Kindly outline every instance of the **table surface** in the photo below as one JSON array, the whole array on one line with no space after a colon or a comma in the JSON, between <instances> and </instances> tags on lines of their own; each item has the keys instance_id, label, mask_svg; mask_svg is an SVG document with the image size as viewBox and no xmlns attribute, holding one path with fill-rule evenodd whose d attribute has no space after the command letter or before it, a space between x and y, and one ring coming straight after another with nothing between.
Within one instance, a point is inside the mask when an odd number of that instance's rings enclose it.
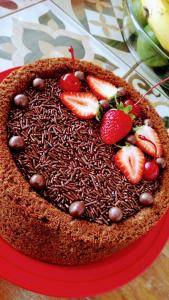
<instances>
[{"instance_id":1,"label":"table surface","mask_svg":"<svg viewBox=\"0 0 169 300\"><path fill-rule=\"evenodd\" d=\"M107 300L111 299L116 300L158 300L160 299L165 300L169 300L169 241L163 250L160 256L156 260L150 268L141 276L140 276L133 281L129 283L125 286L111 293L106 294L96 297L91 297L81 298L79 299L88 300L92 299L99 300ZM53 298L40 295L24 290L15 286L8 282L1 280L0 283L0 299L3 300L45 300L64 299L62 298Z\"/></svg>"},{"instance_id":2,"label":"table surface","mask_svg":"<svg viewBox=\"0 0 169 300\"><path fill-rule=\"evenodd\" d=\"M150 76L147 71L141 64L137 63L128 49L123 39L122 31L124 12L122 5L122 0L84 0L80 1L76 0L26 0L0 1L0 71L16 66L28 63L40 58L51 57L68 56L67 49L71 44L76 50L76 56L81 59L89 60L111 70L129 82L138 90L143 94L154 82L154 75ZM93 298L87 297L83 299L104 299L143 300L141 299L152 300L169 300L169 242L163 250L161 254L150 268L143 274L127 285L114 292ZM51 300L60 298L51 298L35 294L17 287L6 281L0 279L0 300ZM160 88L147 96L160 115L164 120L167 128L169 126L169 95L166 95Z\"/></svg>"}]
</instances>

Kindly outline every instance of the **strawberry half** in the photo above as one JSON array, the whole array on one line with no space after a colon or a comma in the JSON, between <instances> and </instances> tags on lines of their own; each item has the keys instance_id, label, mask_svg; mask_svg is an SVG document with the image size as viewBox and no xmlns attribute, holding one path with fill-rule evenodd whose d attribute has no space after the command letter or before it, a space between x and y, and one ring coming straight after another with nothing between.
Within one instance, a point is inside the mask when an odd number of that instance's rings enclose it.
<instances>
[{"instance_id":1,"label":"strawberry half","mask_svg":"<svg viewBox=\"0 0 169 300\"><path fill-rule=\"evenodd\" d=\"M163 153L163 151L161 143L158 135L155 130L151 127L146 125L143 125L143 126L136 128L136 132L135 135L136 139L136 143L139 147L143 151L153 157L161 157Z\"/></svg>"},{"instance_id":2,"label":"strawberry half","mask_svg":"<svg viewBox=\"0 0 169 300\"><path fill-rule=\"evenodd\" d=\"M126 113L121 110L114 109L110 109L104 114L102 120L100 129L100 133L102 141L106 144L114 144L119 141L127 135L130 131L132 127L132 120L130 116Z\"/></svg>"},{"instance_id":3,"label":"strawberry half","mask_svg":"<svg viewBox=\"0 0 169 300\"><path fill-rule=\"evenodd\" d=\"M101 79L99 79L93 76L89 75L88 77L87 75L87 81L92 91L95 95L97 97L100 99L110 99L117 94L118 88L117 88L112 84L108 82Z\"/></svg>"},{"instance_id":4,"label":"strawberry half","mask_svg":"<svg viewBox=\"0 0 169 300\"><path fill-rule=\"evenodd\" d=\"M61 96L61 100L63 104L67 107L78 117L82 119L89 119L95 117L99 109L99 103L97 99L93 94L89 93L85 93L81 92L77 93L71 92L64 92Z\"/></svg>"},{"instance_id":5,"label":"strawberry half","mask_svg":"<svg viewBox=\"0 0 169 300\"><path fill-rule=\"evenodd\" d=\"M128 180L130 183L135 184L136 184L142 179L145 161L145 158L143 153L138 147L134 146L130 145L132 146L124 146L116 153L115 158L115 164L120 170Z\"/></svg>"}]
</instances>

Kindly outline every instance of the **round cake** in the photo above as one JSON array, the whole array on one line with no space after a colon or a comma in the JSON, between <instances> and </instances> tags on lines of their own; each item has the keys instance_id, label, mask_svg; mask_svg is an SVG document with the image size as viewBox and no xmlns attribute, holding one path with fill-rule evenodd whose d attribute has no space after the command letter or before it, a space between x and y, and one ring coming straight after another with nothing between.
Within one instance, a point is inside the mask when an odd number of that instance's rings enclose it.
<instances>
[{"instance_id":1,"label":"round cake","mask_svg":"<svg viewBox=\"0 0 169 300\"><path fill-rule=\"evenodd\" d=\"M14 247L29 256L49 263L67 265L83 264L95 261L105 257L127 246L145 234L152 226L156 224L165 213L169 206L168 164L169 158L169 142L167 132L162 121L151 105L144 99L126 82L112 73L86 61L73 60L66 58L41 60L13 71L0 85L0 181L0 236Z\"/></svg>"}]
</instances>

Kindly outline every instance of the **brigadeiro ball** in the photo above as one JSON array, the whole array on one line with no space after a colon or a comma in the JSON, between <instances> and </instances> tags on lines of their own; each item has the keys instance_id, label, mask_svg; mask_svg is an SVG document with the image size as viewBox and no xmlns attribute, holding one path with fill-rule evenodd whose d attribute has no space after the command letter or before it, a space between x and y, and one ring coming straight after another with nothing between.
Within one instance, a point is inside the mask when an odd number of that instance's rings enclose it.
<instances>
[{"instance_id":1,"label":"brigadeiro ball","mask_svg":"<svg viewBox=\"0 0 169 300\"><path fill-rule=\"evenodd\" d=\"M126 139L127 142L134 145L136 144L136 138L134 134L130 134L132 135L128 135Z\"/></svg>"},{"instance_id":2,"label":"brigadeiro ball","mask_svg":"<svg viewBox=\"0 0 169 300\"><path fill-rule=\"evenodd\" d=\"M117 207L111 207L109 210L109 219L113 222L118 222L122 219L123 215L121 209Z\"/></svg>"},{"instance_id":3,"label":"brigadeiro ball","mask_svg":"<svg viewBox=\"0 0 169 300\"><path fill-rule=\"evenodd\" d=\"M36 88L40 90L44 90L45 86L45 83L44 79L40 78L36 78L34 79L32 84L34 88Z\"/></svg>"},{"instance_id":4,"label":"brigadeiro ball","mask_svg":"<svg viewBox=\"0 0 169 300\"><path fill-rule=\"evenodd\" d=\"M20 136L12 136L9 140L9 147L15 150L21 150L25 148L25 144L24 139Z\"/></svg>"},{"instance_id":5,"label":"brigadeiro ball","mask_svg":"<svg viewBox=\"0 0 169 300\"><path fill-rule=\"evenodd\" d=\"M159 168L164 169L165 169L167 164L165 158L161 157L157 157L159 158L156 158L156 163L158 164Z\"/></svg>"},{"instance_id":6,"label":"brigadeiro ball","mask_svg":"<svg viewBox=\"0 0 169 300\"><path fill-rule=\"evenodd\" d=\"M154 199L151 193L147 192L145 192L141 194L139 198L140 203L144 206L148 206L152 204L153 204Z\"/></svg>"},{"instance_id":7,"label":"brigadeiro ball","mask_svg":"<svg viewBox=\"0 0 169 300\"><path fill-rule=\"evenodd\" d=\"M118 88L117 92L117 96L121 96L122 97L126 95L127 91L124 87L119 87L121 88Z\"/></svg>"},{"instance_id":8,"label":"brigadeiro ball","mask_svg":"<svg viewBox=\"0 0 169 300\"><path fill-rule=\"evenodd\" d=\"M106 99L101 99L99 102L100 105L105 109L109 109L110 105L108 100Z\"/></svg>"},{"instance_id":9,"label":"brigadeiro ball","mask_svg":"<svg viewBox=\"0 0 169 300\"><path fill-rule=\"evenodd\" d=\"M83 80L84 78L84 72L80 71L75 71L74 75L76 75L74 76L80 80Z\"/></svg>"},{"instance_id":10,"label":"brigadeiro ball","mask_svg":"<svg viewBox=\"0 0 169 300\"><path fill-rule=\"evenodd\" d=\"M69 212L72 217L79 217L84 213L85 207L84 202L82 201L76 201L72 203L71 204L69 208Z\"/></svg>"},{"instance_id":11,"label":"brigadeiro ball","mask_svg":"<svg viewBox=\"0 0 169 300\"><path fill-rule=\"evenodd\" d=\"M38 174L34 174L30 179L30 181L29 181L31 186L35 189L38 190L44 189L46 185L46 181L43 175Z\"/></svg>"},{"instance_id":12,"label":"brigadeiro ball","mask_svg":"<svg viewBox=\"0 0 169 300\"><path fill-rule=\"evenodd\" d=\"M28 106L28 98L23 94L19 94L14 97L14 101L15 105L19 107L20 108L24 108Z\"/></svg>"}]
</instances>

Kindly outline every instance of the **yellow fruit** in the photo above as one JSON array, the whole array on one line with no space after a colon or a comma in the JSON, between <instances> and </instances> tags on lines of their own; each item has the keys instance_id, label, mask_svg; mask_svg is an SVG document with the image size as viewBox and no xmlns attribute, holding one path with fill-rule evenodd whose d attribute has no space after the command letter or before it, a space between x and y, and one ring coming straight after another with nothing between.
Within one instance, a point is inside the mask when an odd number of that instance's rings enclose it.
<instances>
[{"instance_id":1,"label":"yellow fruit","mask_svg":"<svg viewBox=\"0 0 169 300\"><path fill-rule=\"evenodd\" d=\"M142 2L143 8L147 10L148 14L148 24L150 25L154 32L161 45L165 50L169 52L169 0L141 0Z\"/></svg>"}]
</instances>

